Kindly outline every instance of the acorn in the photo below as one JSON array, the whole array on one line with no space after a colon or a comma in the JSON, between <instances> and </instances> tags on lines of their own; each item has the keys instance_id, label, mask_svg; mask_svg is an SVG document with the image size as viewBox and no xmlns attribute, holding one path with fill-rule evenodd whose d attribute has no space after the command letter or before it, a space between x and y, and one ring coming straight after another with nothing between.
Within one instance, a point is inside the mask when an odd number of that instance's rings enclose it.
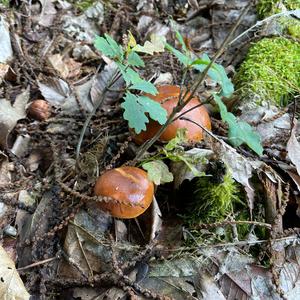
<instances>
[{"instance_id":1,"label":"acorn","mask_svg":"<svg viewBox=\"0 0 300 300\"><path fill-rule=\"evenodd\" d=\"M124 219L128 219L137 217L145 212L152 202L154 194L154 184L149 180L146 172L136 167L125 166L106 171L106 172L101 175L96 182L94 189L94 194L98 196L107 196L119 201L120 203L112 202L114 201L102 202L96 202L99 208L111 214L111 216ZM131 206L127 204L133 204Z\"/></svg>"},{"instance_id":2,"label":"acorn","mask_svg":"<svg viewBox=\"0 0 300 300\"><path fill-rule=\"evenodd\" d=\"M34 119L40 121L44 121L48 119L51 115L51 110L50 106L48 102L44 100L39 99L37 100L32 101L28 108L28 115Z\"/></svg>"},{"instance_id":3,"label":"acorn","mask_svg":"<svg viewBox=\"0 0 300 300\"><path fill-rule=\"evenodd\" d=\"M163 142L167 142L176 137L177 130L180 128L187 128L187 140L193 143L201 141L203 138L203 129L190 121L181 119L177 119L177 120L168 125L160 137L159 140ZM180 95L180 86L172 85L157 86L158 93L154 96L149 94L144 95L155 101L160 103L163 108L165 108L169 116L178 103ZM184 117L193 121L201 125L206 129L211 130L211 121L207 110L203 104L185 114ZM140 134L135 135L134 140L139 144L141 144L153 137L162 126L157 122L151 119L146 126L146 130L141 132ZM194 96L189 102L175 117L184 112L200 104L199 98ZM185 102L191 94L189 92L184 100ZM182 97L185 93L185 90L182 91Z\"/></svg>"}]
</instances>

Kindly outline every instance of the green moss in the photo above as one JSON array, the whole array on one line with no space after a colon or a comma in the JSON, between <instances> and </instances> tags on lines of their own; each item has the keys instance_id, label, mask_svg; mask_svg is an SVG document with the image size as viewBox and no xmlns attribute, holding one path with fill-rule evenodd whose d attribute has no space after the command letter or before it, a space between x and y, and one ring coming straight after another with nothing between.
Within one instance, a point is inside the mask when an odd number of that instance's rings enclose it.
<instances>
[{"instance_id":1,"label":"green moss","mask_svg":"<svg viewBox=\"0 0 300 300\"><path fill-rule=\"evenodd\" d=\"M282 11L281 7L283 6L288 10L292 10L299 9L300 7L300 0L285 0L281 1L275 0L260 0L257 5L257 12L260 19L263 19L269 16L274 14L279 13Z\"/></svg>"},{"instance_id":2,"label":"green moss","mask_svg":"<svg viewBox=\"0 0 300 300\"><path fill-rule=\"evenodd\" d=\"M84 11L93 5L96 1L97 0L85 0L75 1L71 0L73 1L69 1L74 4L74 6L82 12Z\"/></svg>"},{"instance_id":3,"label":"green moss","mask_svg":"<svg viewBox=\"0 0 300 300\"><path fill-rule=\"evenodd\" d=\"M253 99L258 103L264 100L279 105L286 104L291 94L293 94L300 89L300 44L282 37L277 37L275 38L265 38L252 45L249 50L245 60L240 67L234 79L236 85L237 91L241 98L249 98Z\"/></svg>"},{"instance_id":4,"label":"green moss","mask_svg":"<svg viewBox=\"0 0 300 300\"><path fill-rule=\"evenodd\" d=\"M210 177L207 176L198 178L196 185L196 189L194 193L194 199L189 208L188 218L186 218L187 223L191 224L207 223L223 221L227 217L233 213L233 203L242 201L239 198L239 189L237 183L232 179L231 175L227 172L222 183L213 183L210 181Z\"/></svg>"}]
</instances>

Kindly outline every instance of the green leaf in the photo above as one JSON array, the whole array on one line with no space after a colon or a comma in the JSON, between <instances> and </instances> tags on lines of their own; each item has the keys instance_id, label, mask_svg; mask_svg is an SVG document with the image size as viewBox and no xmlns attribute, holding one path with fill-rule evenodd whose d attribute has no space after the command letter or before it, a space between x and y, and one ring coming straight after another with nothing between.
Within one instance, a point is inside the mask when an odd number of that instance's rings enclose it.
<instances>
[{"instance_id":1,"label":"green leaf","mask_svg":"<svg viewBox=\"0 0 300 300\"><path fill-rule=\"evenodd\" d=\"M165 150L170 151L174 150L176 148L181 144L186 142L187 140L187 129L185 128L178 128L176 133L176 137L172 139L164 146Z\"/></svg>"},{"instance_id":2,"label":"green leaf","mask_svg":"<svg viewBox=\"0 0 300 300\"><path fill-rule=\"evenodd\" d=\"M165 109L158 103L151 99L145 96L137 96L129 92L127 92L124 99L125 100L121 105L122 108L124 108L124 119L128 120L129 127L134 129L138 135L142 130L146 130L146 125L144 125L149 122L148 116L147 118L146 113L149 113L149 116L154 120L158 121L161 125L165 123L167 119L167 113Z\"/></svg>"},{"instance_id":3,"label":"green leaf","mask_svg":"<svg viewBox=\"0 0 300 300\"><path fill-rule=\"evenodd\" d=\"M156 52L164 52L165 45L166 41L165 37L163 37L156 35L151 35L150 40L152 41L146 41L144 45L145 46L137 45L131 49L135 51L145 53L153 55L155 51Z\"/></svg>"},{"instance_id":4,"label":"green leaf","mask_svg":"<svg viewBox=\"0 0 300 300\"><path fill-rule=\"evenodd\" d=\"M208 72L208 76L213 80L217 82L222 88L221 96L229 97L233 94L234 89L233 85L230 79L229 79L223 66L218 64L214 63L211 67ZM208 56L209 55L203 54L201 58L197 59L192 62L192 66L193 68L199 70L197 71L203 72L204 70L211 61Z\"/></svg>"},{"instance_id":5,"label":"green leaf","mask_svg":"<svg viewBox=\"0 0 300 300\"><path fill-rule=\"evenodd\" d=\"M217 94L213 94L215 101L219 107L222 120L228 124L229 128L228 136L230 142L233 146L237 147L244 143L246 144L254 151L259 155L262 155L263 151L259 134L253 130L253 128L247 123L243 121L238 121L235 116L231 113L227 111L227 109L225 105Z\"/></svg>"},{"instance_id":6,"label":"green leaf","mask_svg":"<svg viewBox=\"0 0 300 300\"><path fill-rule=\"evenodd\" d=\"M143 81L135 83L131 86L130 87L129 89L134 89L142 91L146 93L153 94L151 95L156 95L158 92L155 86L150 82L143 80Z\"/></svg>"},{"instance_id":7,"label":"green leaf","mask_svg":"<svg viewBox=\"0 0 300 300\"><path fill-rule=\"evenodd\" d=\"M144 107L138 103L137 98L136 96L128 92L127 92L124 99L125 100L121 105L121 106L124 110L123 117L128 121L129 127L134 129L137 134L139 134L142 130L146 130L146 126L145 124L149 122L148 118L145 116L146 111Z\"/></svg>"},{"instance_id":8,"label":"green leaf","mask_svg":"<svg viewBox=\"0 0 300 300\"><path fill-rule=\"evenodd\" d=\"M156 160L142 164L142 167L147 171L149 180L153 181L156 185L164 184L165 183L172 182L173 180L173 174L169 171L168 167L163 161L159 160Z\"/></svg>"},{"instance_id":9,"label":"green leaf","mask_svg":"<svg viewBox=\"0 0 300 300\"><path fill-rule=\"evenodd\" d=\"M145 66L144 62L136 52L133 51L132 50L128 56L128 65L130 65L138 67L143 67Z\"/></svg>"},{"instance_id":10,"label":"green leaf","mask_svg":"<svg viewBox=\"0 0 300 300\"><path fill-rule=\"evenodd\" d=\"M122 60L124 53L121 46L110 36L107 34L104 35L107 41L113 50L113 51L117 57L121 60Z\"/></svg>"},{"instance_id":11,"label":"green leaf","mask_svg":"<svg viewBox=\"0 0 300 300\"><path fill-rule=\"evenodd\" d=\"M165 48L166 46L166 49L173 53L182 64L187 67L192 64L192 62L191 58L190 58L184 54L182 53L178 50L171 46L170 44L166 43Z\"/></svg>"},{"instance_id":12,"label":"green leaf","mask_svg":"<svg viewBox=\"0 0 300 300\"><path fill-rule=\"evenodd\" d=\"M148 97L144 96L140 96L136 98L138 98L138 102L140 103L149 114L150 118L158 122L162 125L167 121L167 111L157 102L153 100Z\"/></svg>"},{"instance_id":13,"label":"green leaf","mask_svg":"<svg viewBox=\"0 0 300 300\"><path fill-rule=\"evenodd\" d=\"M105 34L105 37L106 38L97 36L94 42L94 46L101 52L105 55L111 58L116 58L120 60L124 59L123 58L123 51L120 45L117 44L109 35Z\"/></svg>"}]
</instances>

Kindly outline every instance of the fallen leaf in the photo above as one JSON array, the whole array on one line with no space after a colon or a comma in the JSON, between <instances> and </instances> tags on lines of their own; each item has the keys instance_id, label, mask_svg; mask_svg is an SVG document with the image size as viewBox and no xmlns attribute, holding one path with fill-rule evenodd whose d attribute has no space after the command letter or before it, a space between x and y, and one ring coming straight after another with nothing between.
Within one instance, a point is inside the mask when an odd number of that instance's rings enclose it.
<instances>
[{"instance_id":1,"label":"fallen leaf","mask_svg":"<svg viewBox=\"0 0 300 300\"><path fill-rule=\"evenodd\" d=\"M69 72L67 65L65 64L61 55L61 54L57 53L59 54L55 54L48 57L48 60L51 66L59 73L61 77L65 78L68 76Z\"/></svg>"},{"instance_id":2,"label":"fallen leaf","mask_svg":"<svg viewBox=\"0 0 300 300\"><path fill-rule=\"evenodd\" d=\"M14 104L12 106L11 102L5 99L0 99L0 146L7 147L7 140L8 136L15 126L17 124L18 120L22 119L26 117L26 105L29 99L29 87L28 89L16 97Z\"/></svg>"},{"instance_id":3,"label":"fallen leaf","mask_svg":"<svg viewBox=\"0 0 300 300\"><path fill-rule=\"evenodd\" d=\"M93 80L93 82L90 93L92 101L95 105L100 98L105 88L109 83L112 79L118 69L116 64L112 61L107 58L106 59L107 65L105 65L104 69L98 75L97 74ZM124 82L123 78L121 78L115 82L112 86L111 89L113 91L107 91L104 103L111 104L115 102L120 98L121 94L119 90L123 88L124 86Z\"/></svg>"},{"instance_id":4,"label":"fallen leaf","mask_svg":"<svg viewBox=\"0 0 300 300\"><path fill-rule=\"evenodd\" d=\"M41 6L42 4L42 9L41 14L40 14L38 23L43 26L46 27L48 27L52 25L54 20L56 16L57 11L56 10L54 4L55 1L51 0L40 0Z\"/></svg>"},{"instance_id":5,"label":"fallen leaf","mask_svg":"<svg viewBox=\"0 0 300 300\"><path fill-rule=\"evenodd\" d=\"M153 34L150 36L150 40L152 41L146 41L144 45L145 46L137 45L133 48L134 51L139 52L146 53L152 55L155 53L153 52L164 52L166 40L164 36L160 36Z\"/></svg>"},{"instance_id":6,"label":"fallen leaf","mask_svg":"<svg viewBox=\"0 0 300 300\"><path fill-rule=\"evenodd\" d=\"M0 299L11 300L26 300L30 298L30 295L25 288L23 283L15 267L14 263L7 254L5 250L0 245L0 276L1 280L0 281Z\"/></svg>"},{"instance_id":7,"label":"fallen leaf","mask_svg":"<svg viewBox=\"0 0 300 300\"><path fill-rule=\"evenodd\" d=\"M289 141L288 139L287 148L288 156L293 164L295 165L299 176L300 174L300 144L297 139L296 136L297 121L295 119L294 124L291 134Z\"/></svg>"},{"instance_id":8,"label":"fallen leaf","mask_svg":"<svg viewBox=\"0 0 300 300\"><path fill-rule=\"evenodd\" d=\"M9 27L7 23L4 19L0 14L0 39L1 43L0 52L0 63L5 63L12 59L13 55L13 54L10 37L9 28Z\"/></svg>"},{"instance_id":9,"label":"fallen leaf","mask_svg":"<svg viewBox=\"0 0 300 300\"><path fill-rule=\"evenodd\" d=\"M38 81L38 85L41 92L44 98L52 105L56 107L58 107L62 106L68 97L70 97L71 92L69 87L67 83L61 79L51 78L45 78L45 83Z\"/></svg>"}]
</instances>

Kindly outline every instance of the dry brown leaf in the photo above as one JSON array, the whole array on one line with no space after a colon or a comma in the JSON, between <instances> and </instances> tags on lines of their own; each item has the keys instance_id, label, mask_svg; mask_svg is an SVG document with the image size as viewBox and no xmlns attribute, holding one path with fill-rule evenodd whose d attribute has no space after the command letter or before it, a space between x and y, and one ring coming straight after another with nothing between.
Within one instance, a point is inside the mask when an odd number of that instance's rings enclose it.
<instances>
[{"instance_id":1,"label":"dry brown leaf","mask_svg":"<svg viewBox=\"0 0 300 300\"><path fill-rule=\"evenodd\" d=\"M25 288L23 283L15 267L14 262L10 258L4 249L0 245L0 278L1 276L0 284L0 299L11 300L26 300L30 298L30 295Z\"/></svg>"},{"instance_id":2,"label":"dry brown leaf","mask_svg":"<svg viewBox=\"0 0 300 300\"><path fill-rule=\"evenodd\" d=\"M18 120L22 119L26 117L26 105L29 99L29 89L17 96L15 101L12 106L11 102L5 99L0 99L0 146L5 147L7 146L7 140L8 136L15 126Z\"/></svg>"},{"instance_id":3,"label":"dry brown leaf","mask_svg":"<svg viewBox=\"0 0 300 300\"><path fill-rule=\"evenodd\" d=\"M287 148L288 156L293 164L295 165L299 176L300 174L300 144L297 139L296 136L297 121L295 119L294 124L294 126L293 126L290 138L287 144Z\"/></svg>"}]
</instances>

